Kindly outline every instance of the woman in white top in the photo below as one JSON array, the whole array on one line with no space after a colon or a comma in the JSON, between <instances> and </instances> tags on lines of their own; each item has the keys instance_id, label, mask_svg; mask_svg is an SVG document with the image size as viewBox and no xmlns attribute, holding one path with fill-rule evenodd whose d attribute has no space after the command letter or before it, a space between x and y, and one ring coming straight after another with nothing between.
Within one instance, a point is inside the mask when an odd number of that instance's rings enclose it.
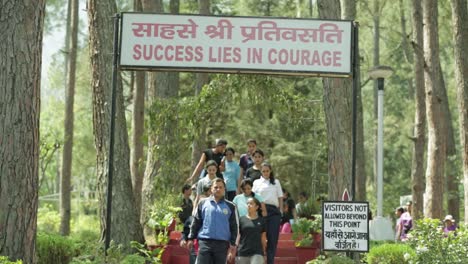
<instances>
[{"instance_id":1,"label":"woman in white top","mask_svg":"<svg viewBox=\"0 0 468 264\"><path fill-rule=\"evenodd\" d=\"M283 204L283 194L280 182L274 176L271 165L263 163L261 168L262 176L253 183L252 191L259 194L263 199L267 209L266 225L267 241L267 264L273 264L276 252L279 235L279 229L281 221Z\"/></svg>"}]
</instances>

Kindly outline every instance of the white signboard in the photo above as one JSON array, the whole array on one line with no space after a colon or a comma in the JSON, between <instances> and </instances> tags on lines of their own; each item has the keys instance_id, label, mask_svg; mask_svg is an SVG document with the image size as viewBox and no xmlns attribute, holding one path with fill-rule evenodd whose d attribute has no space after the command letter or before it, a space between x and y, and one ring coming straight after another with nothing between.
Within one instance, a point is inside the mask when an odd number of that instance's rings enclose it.
<instances>
[{"instance_id":1,"label":"white signboard","mask_svg":"<svg viewBox=\"0 0 468 264\"><path fill-rule=\"evenodd\" d=\"M322 202L322 217L323 221L322 232L323 250L342 251L352 251L367 252L369 248L369 224L368 220L369 210L369 206L367 202L349 202L334 201L330 202Z\"/></svg>"},{"instance_id":2,"label":"white signboard","mask_svg":"<svg viewBox=\"0 0 468 264\"><path fill-rule=\"evenodd\" d=\"M120 67L124 69L134 69L139 68L165 70L178 70L216 72L262 72L286 74L297 74L349 76L352 70L351 65L352 21L289 19L262 17L234 17L133 13L122 13L120 40Z\"/></svg>"}]
</instances>

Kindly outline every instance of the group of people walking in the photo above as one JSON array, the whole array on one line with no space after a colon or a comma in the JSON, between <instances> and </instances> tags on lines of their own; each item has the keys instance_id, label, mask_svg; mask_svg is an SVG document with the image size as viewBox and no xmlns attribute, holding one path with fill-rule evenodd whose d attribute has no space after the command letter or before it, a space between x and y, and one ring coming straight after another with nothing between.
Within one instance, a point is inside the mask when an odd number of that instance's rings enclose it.
<instances>
[{"instance_id":1,"label":"group of people walking","mask_svg":"<svg viewBox=\"0 0 468 264\"><path fill-rule=\"evenodd\" d=\"M257 148L257 142L253 139L249 139L247 143L248 149L247 153L241 155L238 163L233 160L235 150L227 146L227 140L218 139L214 148L208 149L204 151L196 167L186 182L192 182L198 177L195 200L191 205L188 196L190 185L184 186L183 191L184 195L183 208L180 217L185 223L184 234L180 245L192 251L191 263L194 263L196 254L196 264L215 264L224 263L228 260L243 264L252 263L264 264L264 257L269 264L274 263L283 212L283 191L280 181L276 179L271 165L265 162L265 155L263 151Z\"/></svg>"}]
</instances>

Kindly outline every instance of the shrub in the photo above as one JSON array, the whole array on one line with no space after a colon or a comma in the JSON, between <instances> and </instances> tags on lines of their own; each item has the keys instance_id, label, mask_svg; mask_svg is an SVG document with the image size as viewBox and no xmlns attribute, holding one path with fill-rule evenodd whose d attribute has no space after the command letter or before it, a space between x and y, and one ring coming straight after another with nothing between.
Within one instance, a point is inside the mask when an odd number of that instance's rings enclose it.
<instances>
[{"instance_id":1,"label":"shrub","mask_svg":"<svg viewBox=\"0 0 468 264\"><path fill-rule=\"evenodd\" d=\"M153 203L150 209L150 212L146 221L145 225L151 229L153 233L154 237L154 241L151 241L159 245L165 245L169 240L169 232L174 230L178 213L183 209L177 204L178 196L169 194L161 197Z\"/></svg>"},{"instance_id":2,"label":"shrub","mask_svg":"<svg viewBox=\"0 0 468 264\"><path fill-rule=\"evenodd\" d=\"M345 256L337 255L332 255L330 256L325 258L322 256L314 260L307 262L307 264L354 264L354 261L351 259Z\"/></svg>"},{"instance_id":3,"label":"shrub","mask_svg":"<svg viewBox=\"0 0 468 264\"><path fill-rule=\"evenodd\" d=\"M58 211L54 209L52 205L48 204L39 208L38 207L37 222L37 228L38 232L47 233L58 233L60 224L60 215Z\"/></svg>"},{"instance_id":4,"label":"shrub","mask_svg":"<svg viewBox=\"0 0 468 264\"><path fill-rule=\"evenodd\" d=\"M369 264L399 264L410 263L410 259L415 256L415 252L409 245L403 244L385 244L372 248L367 255L366 259Z\"/></svg>"},{"instance_id":5,"label":"shrub","mask_svg":"<svg viewBox=\"0 0 468 264\"><path fill-rule=\"evenodd\" d=\"M38 233L36 243L36 249L38 257L38 264L47 264L56 263L65 264L69 263L76 253L73 240L67 237L63 237L59 235L50 234L42 233Z\"/></svg>"},{"instance_id":6,"label":"shrub","mask_svg":"<svg viewBox=\"0 0 468 264\"><path fill-rule=\"evenodd\" d=\"M322 223L321 216L315 216L315 220L304 218L298 218L292 225L293 236L292 237L295 242L296 247L304 246L310 246L313 242L313 238L311 234L316 232L320 232L321 227Z\"/></svg>"},{"instance_id":7,"label":"shrub","mask_svg":"<svg viewBox=\"0 0 468 264\"><path fill-rule=\"evenodd\" d=\"M122 264L142 264L146 263L146 261L145 257L135 254L131 254L133 255L128 255L122 260Z\"/></svg>"},{"instance_id":8,"label":"shrub","mask_svg":"<svg viewBox=\"0 0 468 264\"><path fill-rule=\"evenodd\" d=\"M83 230L73 234L69 237L74 241L75 249L76 253L77 251L77 255L85 255L83 256L90 255L96 253L96 249L100 247L99 242L100 235L97 231L87 230L85 229Z\"/></svg>"},{"instance_id":9,"label":"shrub","mask_svg":"<svg viewBox=\"0 0 468 264\"><path fill-rule=\"evenodd\" d=\"M298 211L297 212L298 217L307 218L311 218L315 215L320 213L320 211L319 207L317 203L314 199L308 199L303 205L302 203Z\"/></svg>"},{"instance_id":10,"label":"shrub","mask_svg":"<svg viewBox=\"0 0 468 264\"><path fill-rule=\"evenodd\" d=\"M0 264L20 264L24 263L20 260L14 262L9 260L8 257L4 256L0 256Z\"/></svg>"},{"instance_id":11,"label":"shrub","mask_svg":"<svg viewBox=\"0 0 468 264\"><path fill-rule=\"evenodd\" d=\"M413 263L445 263L449 264L462 263L467 263L468 255L468 231L465 225L457 227L456 235L452 232L448 236L444 236L440 220L436 219L423 219L416 222L415 229L409 233L408 242L417 253L412 257Z\"/></svg>"},{"instance_id":12,"label":"shrub","mask_svg":"<svg viewBox=\"0 0 468 264\"><path fill-rule=\"evenodd\" d=\"M96 215L86 215L82 214L78 215L77 213L71 220L71 233L78 233L83 231L84 230L95 231L93 232L99 233L100 227L100 221L98 216Z\"/></svg>"}]
</instances>

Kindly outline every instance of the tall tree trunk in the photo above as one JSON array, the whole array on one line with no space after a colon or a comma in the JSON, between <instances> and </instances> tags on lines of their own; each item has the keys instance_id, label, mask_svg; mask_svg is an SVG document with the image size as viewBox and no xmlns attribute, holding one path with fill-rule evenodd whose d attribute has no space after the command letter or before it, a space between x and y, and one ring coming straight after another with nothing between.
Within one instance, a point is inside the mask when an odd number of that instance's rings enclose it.
<instances>
[{"instance_id":1,"label":"tall tree trunk","mask_svg":"<svg viewBox=\"0 0 468 264\"><path fill-rule=\"evenodd\" d=\"M36 236L38 197L39 124L40 106L40 90L42 43L45 4L45 0L27 1L4 0L0 5L0 52L0 188L0 255L6 256L13 260L21 259L25 263L36 263Z\"/></svg>"},{"instance_id":2,"label":"tall tree trunk","mask_svg":"<svg viewBox=\"0 0 468 264\"><path fill-rule=\"evenodd\" d=\"M415 116L414 139L412 158L411 182L412 190L412 200L413 204L412 209L412 217L415 219L419 219L423 217L424 206L423 195L425 187L424 184L424 157L426 142L426 110L425 95L424 72L423 30L423 26L422 5L420 0L412 0L412 14L413 36L412 45L413 43L413 62L414 74L415 96Z\"/></svg>"},{"instance_id":3,"label":"tall tree trunk","mask_svg":"<svg viewBox=\"0 0 468 264\"><path fill-rule=\"evenodd\" d=\"M145 238L151 234L151 230L146 225L150 211L149 212L151 204L154 200L154 180L157 173L157 169L161 166L155 156L156 155L154 147L156 144L156 136L151 133L148 133L148 141L146 161L146 165L143 178L140 213L140 224L143 226ZM155 102L156 94L156 78L158 78L158 73L153 72L148 74L148 103L150 106ZM163 13L163 5L162 0L142 0L142 7L144 12Z\"/></svg>"},{"instance_id":4,"label":"tall tree trunk","mask_svg":"<svg viewBox=\"0 0 468 264\"><path fill-rule=\"evenodd\" d=\"M67 48L69 53L67 79L65 110L64 133L64 138L61 176L60 209L61 218L60 227L60 234L64 236L69 235L70 231L71 205L71 181L72 159L74 128L74 100L75 92L76 70L77 48L78 24L79 16L78 18L79 0L71 0L69 1L71 16L69 25L66 26L70 28L70 46Z\"/></svg>"},{"instance_id":5,"label":"tall tree trunk","mask_svg":"<svg viewBox=\"0 0 468 264\"><path fill-rule=\"evenodd\" d=\"M328 198L332 200L336 200L340 198L345 188L350 189L351 183L350 175L351 175L351 132L352 119L351 112L352 104L351 100L352 96L352 83L350 79L338 78L323 78L324 94L324 108L327 126L328 148L328 172L329 176L328 193ZM339 0L317 0L319 17L323 19L335 19L340 18L341 11Z\"/></svg>"},{"instance_id":6,"label":"tall tree trunk","mask_svg":"<svg viewBox=\"0 0 468 264\"><path fill-rule=\"evenodd\" d=\"M303 0L295 0L296 12L296 17L299 18L303 16L302 14Z\"/></svg>"},{"instance_id":7,"label":"tall tree trunk","mask_svg":"<svg viewBox=\"0 0 468 264\"><path fill-rule=\"evenodd\" d=\"M411 48L411 47L408 42L407 27L406 8L405 1L403 0L399 0L400 21L401 33L401 45L404 56L404 57L409 64L413 64L413 54ZM408 95L410 96L414 96L413 79L411 78L407 78Z\"/></svg>"},{"instance_id":8,"label":"tall tree trunk","mask_svg":"<svg viewBox=\"0 0 468 264\"><path fill-rule=\"evenodd\" d=\"M177 129L172 119L171 122L157 125L163 125L162 134L155 135L153 131L150 130L148 134L148 143L147 160L143 183L142 205L142 209L140 218L140 222L145 225L145 234L150 234L152 231L146 228L146 223L148 219L149 210L156 197L155 182L157 178L166 180L171 179L169 174L176 175L176 173L163 173L161 170L161 164L166 164L171 158L163 154L161 155L157 147L158 146L167 146L174 142L173 138L177 135L173 134ZM151 103L155 103L157 99L163 101L165 100L174 98L178 96L179 88L179 73L175 72L160 72L152 74L150 82L149 94ZM172 14L179 14L179 0L170 0L170 10ZM162 3L158 3L154 7L153 5L154 11L161 13L163 9ZM144 4L142 8L146 8Z\"/></svg>"},{"instance_id":9,"label":"tall tree trunk","mask_svg":"<svg viewBox=\"0 0 468 264\"><path fill-rule=\"evenodd\" d=\"M206 133L205 128L201 127L197 129L196 134L192 143L192 154L191 171L193 171L198 163L201 156L203 149L207 146L205 145L206 139ZM204 85L209 84L209 77L208 73L196 73L195 88L195 96L199 95ZM198 0L199 8L199 14L206 15L210 15L210 0Z\"/></svg>"},{"instance_id":10,"label":"tall tree trunk","mask_svg":"<svg viewBox=\"0 0 468 264\"><path fill-rule=\"evenodd\" d=\"M71 1L73 0L68 0L67 11L67 16L65 30L65 34L64 55L64 76L68 76L69 63L70 51L70 39L71 41L70 35L71 23L72 9L72 5ZM64 87L68 86L67 85L67 78L65 78L64 81Z\"/></svg>"},{"instance_id":11,"label":"tall tree trunk","mask_svg":"<svg viewBox=\"0 0 468 264\"><path fill-rule=\"evenodd\" d=\"M351 20L355 20L356 18L356 0L341 0L341 10L342 14L341 15L342 19Z\"/></svg>"},{"instance_id":12,"label":"tall tree trunk","mask_svg":"<svg viewBox=\"0 0 468 264\"><path fill-rule=\"evenodd\" d=\"M92 72L93 106L93 126L97 156L98 196L102 236L103 240L110 227L106 227L106 196L108 176L108 163L110 111L111 103L112 71L113 59L110 55L113 49L113 16L116 12L115 0L88 0L89 40ZM122 244L127 251L131 241L143 241L142 229L139 223L135 202L133 195L129 161L130 152L128 144L128 137L125 118L123 91L120 81L117 86L116 102L114 164L113 173L112 208L110 238L117 244Z\"/></svg>"},{"instance_id":13,"label":"tall tree trunk","mask_svg":"<svg viewBox=\"0 0 468 264\"><path fill-rule=\"evenodd\" d=\"M442 71L440 71L441 89L442 99L445 104L443 104L444 118L446 126L446 158L445 179L447 206L447 210L452 214L455 219L459 219L460 199L458 187L458 171L456 161L456 150L454 134L452 122L452 116L450 110L446 87ZM441 68L440 64L438 68Z\"/></svg>"},{"instance_id":14,"label":"tall tree trunk","mask_svg":"<svg viewBox=\"0 0 468 264\"><path fill-rule=\"evenodd\" d=\"M56 163L55 178L54 193L59 193L61 184L60 182L61 172L61 155L60 148L57 148L57 150L55 154ZM44 178L45 177L45 173L43 172L42 174ZM39 187L41 187L40 185Z\"/></svg>"},{"instance_id":15,"label":"tall tree trunk","mask_svg":"<svg viewBox=\"0 0 468 264\"><path fill-rule=\"evenodd\" d=\"M314 0L309 0L309 16L312 17L313 17L313 4Z\"/></svg>"},{"instance_id":16,"label":"tall tree trunk","mask_svg":"<svg viewBox=\"0 0 468 264\"><path fill-rule=\"evenodd\" d=\"M137 71L135 74L135 79L133 92L133 96L132 127L133 127L132 134L132 143L131 160L130 158L132 180L133 192L135 199L138 216L140 216L141 204L141 196L144 173L143 158L144 160L144 146L143 142L144 128L145 90L145 72ZM134 11L143 11L142 8L141 0L134 0Z\"/></svg>"},{"instance_id":17,"label":"tall tree trunk","mask_svg":"<svg viewBox=\"0 0 468 264\"><path fill-rule=\"evenodd\" d=\"M356 178L355 180L356 188L355 201L367 201L366 194L367 193L366 186L367 179L365 158L364 139L363 116L363 111L360 80L360 55L355 53L355 58L357 63L356 67L357 67L356 73L358 80L356 90L357 115L356 138ZM356 0L346 0L342 1L342 5L343 9L342 18L346 20L356 20Z\"/></svg>"},{"instance_id":18,"label":"tall tree trunk","mask_svg":"<svg viewBox=\"0 0 468 264\"><path fill-rule=\"evenodd\" d=\"M425 69L425 81L428 129L428 158L426 172L426 190L424 204L424 216L432 218L441 218L443 214L443 183L445 167L446 151L446 140L445 136L446 130L444 108L442 104L448 103L444 101L441 89L442 85L440 78L440 66L438 36L438 22L437 0L423 0L424 40L424 49L426 66Z\"/></svg>"},{"instance_id":19,"label":"tall tree trunk","mask_svg":"<svg viewBox=\"0 0 468 264\"><path fill-rule=\"evenodd\" d=\"M455 73L457 89L457 99L459 115L460 131L460 137L462 149L464 184L464 191L465 223L468 223L468 109L467 111L468 103L468 53L466 45L468 42L468 21L467 0L451 0L453 31L453 37L455 44L454 52L455 58Z\"/></svg>"}]
</instances>

